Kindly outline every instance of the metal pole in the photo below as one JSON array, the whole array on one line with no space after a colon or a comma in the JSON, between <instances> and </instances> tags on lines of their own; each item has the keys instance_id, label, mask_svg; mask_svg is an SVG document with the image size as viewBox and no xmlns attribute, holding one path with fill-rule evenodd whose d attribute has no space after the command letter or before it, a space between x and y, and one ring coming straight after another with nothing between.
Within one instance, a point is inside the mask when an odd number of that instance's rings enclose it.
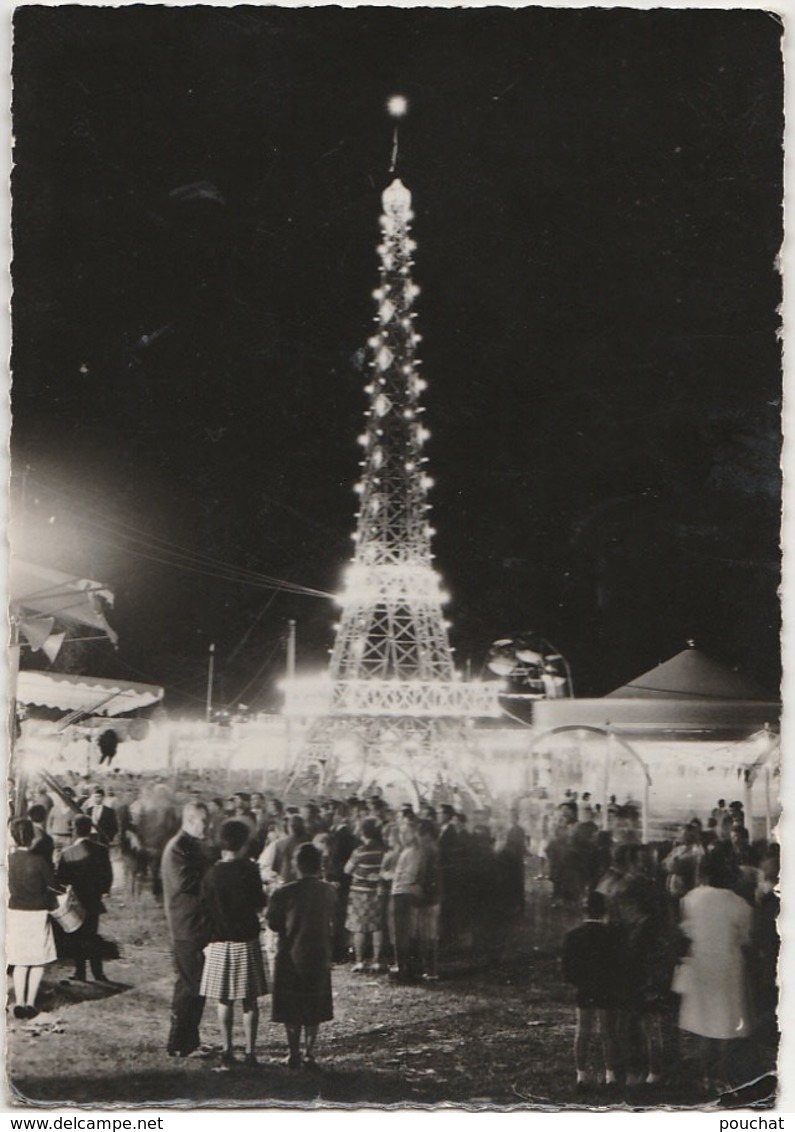
<instances>
[{"instance_id":1,"label":"metal pole","mask_svg":"<svg viewBox=\"0 0 795 1132\"><path fill-rule=\"evenodd\" d=\"M292 681L295 677L296 659L296 621L291 618L288 622L287 659L287 674L288 680Z\"/></svg>"},{"instance_id":2,"label":"metal pole","mask_svg":"<svg viewBox=\"0 0 795 1132\"><path fill-rule=\"evenodd\" d=\"M9 736L9 781L13 781L12 806L12 815L21 816L26 810L26 805L24 775L16 748L17 710L17 694L20 651L19 628L19 613L13 607L10 613L10 636L8 660L8 677L9 703L7 721Z\"/></svg>"},{"instance_id":3,"label":"metal pole","mask_svg":"<svg viewBox=\"0 0 795 1132\"><path fill-rule=\"evenodd\" d=\"M606 831L609 827L609 815L608 811L609 807L609 771L613 745L611 724L607 723L607 738L605 746L605 755L603 779L603 790L602 829Z\"/></svg>"},{"instance_id":4,"label":"metal pole","mask_svg":"<svg viewBox=\"0 0 795 1132\"><path fill-rule=\"evenodd\" d=\"M286 673L288 688L288 697L294 702L294 697L289 694L293 691L296 668L296 622L293 618L288 623L288 631L286 657ZM286 744L286 767L292 766L293 741L293 727L292 710L291 706L285 714Z\"/></svg>"},{"instance_id":5,"label":"metal pole","mask_svg":"<svg viewBox=\"0 0 795 1132\"><path fill-rule=\"evenodd\" d=\"M206 723L210 724L212 716L213 688L214 676L214 666L215 644L211 643L209 647L208 674L206 704Z\"/></svg>"},{"instance_id":6,"label":"metal pole","mask_svg":"<svg viewBox=\"0 0 795 1132\"><path fill-rule=\"evenodd\" d=\"M766 720L764 727L765 738L767 742L765 758L765 807L766 829L766 840L770 842L772 829L771 810L770 783L770 770L767 759L772 748L770 744L770 729L769 724ZM751 838L753 841L753 822L747 818L746 820Z\"/></svg>"},{"instance_id":7,"label":"metal pole","mask_svg":"<svg viewBox=\"0 0 795 1132\"><path fill-rule=\"evenodd\" d=\"M644 795L642 821L642 838L643 844L648 844L649 838L649 808L650 794L648 777L644 776Z\"/></svg>"},{"instance_id":8,"label":"metal pole","mask_svg":"<svg viewBox=\"0 0 795 1132\"><path fill-rule=\"evenodd\" d=\"M747 827L753 840L753 822L754 818L752 789L756 776L756 772L753 767L746 766L743 770L744 788L744 807Z\"/></svg>"},{"instance_id":9,"label":"metal pole","mask_svg":"<svg viewBox=\"0 0 795 1132\"><path fill-rule=\"evenodd\" d=\"M563 654L560 654L563 661L564 667L566 673L567 687L567 698L574 698L574 690L571 669L569 663Z\"/></svg>"}]
</instances>

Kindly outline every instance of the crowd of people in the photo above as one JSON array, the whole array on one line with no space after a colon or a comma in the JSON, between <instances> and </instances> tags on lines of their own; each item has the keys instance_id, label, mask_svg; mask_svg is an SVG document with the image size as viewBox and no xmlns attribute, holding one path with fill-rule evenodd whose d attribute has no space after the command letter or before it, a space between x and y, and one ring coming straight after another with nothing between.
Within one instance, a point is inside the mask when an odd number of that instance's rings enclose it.
<instances>
[{"instance_id":1,"label":"crowd of people","mask_svg":"<svg viewBox=\"0 0 795 1132\"><path fill-rule=\"evenodd\" d=\"M751 841L741 803L720 800L705 823L693 817L673 840L641 844L631 826L623 826L618 837L609 829L599 829L591 815L577 813L568 801L559 808L559 822L548 850L549 872L559 901L584 904L585 921L566 934L563 943L563 977L576 988L575 1070L578 1089L587 1090L595 1083L589 1060L592 1037L600 1035L601 1062L596 1072L607 1089L659 1084L665 1070L665 1045L676 1047L677 1029L698 1036L702 1088L709 1094L729 1090L732 1074L728 1058L738 1039L749 1037L776 1042L779 853L777 842Z\"/></svg>"},{"instance_id":2,"label":"crowd of people","mask_svg":"<svg viewBox=\"0 0 795 1132\"><path fill-rule=\"evenodd\" d=\"M146 884L163 903L176 973L167 1053L179 1059L202 1049L200 1030L206 1000L216 1001L221 1044L219 1071L234 1065L234 1005L240 1004L245 1067L255 1066L260 998L270 993L272 1020L285 1026L289 1068L315 1065L318 1027L333 1017L332 966L349 962L352 975L384 976L400 984L434 985L454 962L496 964L505 948L509 925L524 915L528 856L554 907L584 910L585 920L562 937L562 974L576 996L575 1072L577 1088L632 1088L661 1082L679 1029L700 1037L703 1078L711 1090L728 1080L727 1051L735 1040L751 1033L776 1039L776 1002L778 845L751 841L741 804L720 801L704 823L693 817L672 840L641 844L637 803L597 802L568 790L559 804L548 803L542 826L528 837L517 808L466 814L451 804L391 807L379 794L285 805L272 794L242 790L223 798L198 780L176 792L163 782L147 783L125 798L90 783L40 791L10 829L16 847L9 864L8 958L14 968L15 1016L33 1018L44 965L62 955L75 959L74 981L105 980L103 960L114 952L99 932L99 919L114 878L135 890ZM79 930L67 934L51 919L61 891L70 886L84 913ZM599 1035L600 1065L592 1069L592 1046Z\"/></svg>"},{"instance_id":3,"label":"crowd of people","mask_svg":"<svg viewBox=\"0 0 795 1132\"><path fill-rule=\"evenodd\" d=\"M450 806L390 809L379 795L285 808L277 798L241 792L207 806L198 789L183 809L181 830L166 844L159 873L177 970L168 1053L177 1057L189 1056L200 1047L199 1025L205 998L217 998L222 1037L221 1068L233 1064L232 1023L234 1002L242 1003L246 1065L256 1065L257 999L269 982L272 990L272 1020L286 1025L289 1068L314 1064L318 1025L332 1018L331 965L353 959L352 974L386 975L398 982L437 982L441 947L495 948L502 940L501 925L523 909L525 834L515 822L505 828L496 844L489 827L476 825L469 834L465 817Z\"/></svg>"},{"instance_id":4,"label":"crowd of people","mask_svg":"<svg viewBox=\"0 0 795 1132\"><path fill-rule=\"evenodd\" d=\"M481 962L493 961L505 945L504 925L523 911L526 838L513 813L498 820L487 809L474 814L471 828L466 814L451 805L391 808L379 794L286 806L275 796L247 790L219 798L197 783L182 789L180 797L163 782L154 782L121 797L93 782L40 789L22 822L32 827L28 845L15 835L20 861L26 852L42 860L40 917L47 942L36 968L68 955L75 959L74 981L107 981L102 962L113 946L99 934L99 918L113 880L111 851L121 880L136 889L145 884L164 906L176 974L167 1047L170 1056L185 1058L201 1047L199 1028L206 998L217 1000L222 1043L221 1069L233 1064L233 1003L241 1003L246 1065L255 1065L259 998L270 989L273 1019L286 1025L289 1065L313 1064L318 1025L332 1017L331 966L350 962L353 974L383 975L399 983L434 984L440 977L440 954ZM69 934L52 921L58 892L71 886L84 916L79 930ZM16 1016L34 1017L36 982L17 990ZM18 902L12 885L11 908Z\"/></svg>"}]
</instances>

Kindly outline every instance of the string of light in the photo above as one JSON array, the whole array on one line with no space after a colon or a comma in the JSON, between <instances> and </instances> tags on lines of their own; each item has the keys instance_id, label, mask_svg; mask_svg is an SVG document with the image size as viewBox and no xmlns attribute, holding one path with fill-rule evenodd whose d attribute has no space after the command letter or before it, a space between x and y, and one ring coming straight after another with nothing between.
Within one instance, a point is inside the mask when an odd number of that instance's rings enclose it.
<instances>
[{"instance_id":1,"label":"string of light","mask_svg":"<svg viewBox=\"0 0 795 1132\"><path fill-rule=\"evenodd\" d=\"M68 494L38 480L33 479L33 484L42 492L64 501L75 514L78 521L104 534L110 545L136 556L179 569L238 584L253 586L264 589L276 589L299 595L323 598L333 597L330 593L229 563L200 552L192 551L135 527L119 519L110 517L96 508L78 507Z\"/></svg>"}]
</instances>

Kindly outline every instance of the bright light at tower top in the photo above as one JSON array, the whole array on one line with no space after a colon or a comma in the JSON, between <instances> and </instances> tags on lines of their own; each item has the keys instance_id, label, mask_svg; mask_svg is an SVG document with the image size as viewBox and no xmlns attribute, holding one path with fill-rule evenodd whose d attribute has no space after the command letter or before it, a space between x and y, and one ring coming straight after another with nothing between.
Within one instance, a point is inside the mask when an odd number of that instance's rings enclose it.
<instances>
[{"instance_id":1,"label":"bright light at tower top","mask_svg":"<svg viewBox=\"0 0 795 1132\"><path fill-rule=\"evenodd\" d=\"M395 118L400 118L406 115L408 108L408 101L403 95L397 94L391 97L387 103L387 109L390 115Z\"/></svg>"}]
</instances>

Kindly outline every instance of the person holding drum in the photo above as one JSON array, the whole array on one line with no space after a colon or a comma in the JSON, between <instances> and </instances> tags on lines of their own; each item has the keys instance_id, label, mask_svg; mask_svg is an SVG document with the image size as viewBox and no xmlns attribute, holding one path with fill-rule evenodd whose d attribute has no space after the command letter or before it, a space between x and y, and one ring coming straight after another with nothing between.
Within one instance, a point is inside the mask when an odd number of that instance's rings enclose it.
<instances>
[{"instance_id":1,"label":"person holding drum","mask_svg":"<svg viewBox=\"0 0 795 1132\"><path fill-rule=\"evenodd\" d=\"M10 829L14 845L8 861L8 884L9 898L6 922L6 960L13 968L13 984L16 1003L13 1012L17 1019L33 1019L39 1012L36 1006L36 999L44 971L44 966L55 961L57 957L52 928L48 913L58 903L52 887L54 880L51 867L45 857L29 851L34 839L34 825L28 818L13 820Z\"/></svg>"},{"instance_id":2,"label":"person holding drum","mask_svg":"<svg viewBox=\"0 0 795 1132\"><path fill-rule=\"evenodd\" d=\"M103 965L102 945L98 935L100 915L106 911L103 897L110 892L113 876L108 850L104 845L92 838L92 819L87 815L77 815L74 820L75 842L62 853L55 876L61 886L71 886L85 913L82 925L70 935L69 950L75 960L75 972L69 979L79 982L86 982L86 968L88 962L95 982L107 982Z\"/></svg>"}]
</instances>

